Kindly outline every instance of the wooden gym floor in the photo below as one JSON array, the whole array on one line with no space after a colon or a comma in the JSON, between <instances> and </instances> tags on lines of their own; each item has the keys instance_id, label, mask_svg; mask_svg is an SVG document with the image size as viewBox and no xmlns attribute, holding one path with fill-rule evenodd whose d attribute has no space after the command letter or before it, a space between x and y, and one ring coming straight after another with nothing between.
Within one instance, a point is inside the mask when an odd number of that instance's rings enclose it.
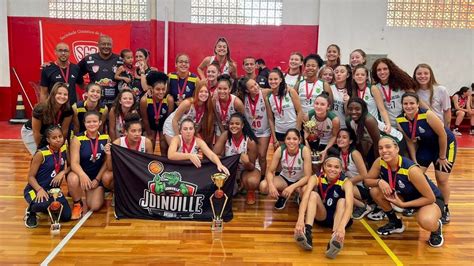
<instances>
[{"instance_id":1,"label":"wooden gym floor","mask_svg":"<svg viewBox=\"0 0 474 266\"><path fill-rule=\"evenodd\" d=\"M444 227L445 245L441 248L430 248L426 242L430 234L419 228L413 218L403 218L407 229L403 234L380 238L372 231L385 222L374 222L366 220L354 221L353 227L347 230L344 247L335 261L324 258L325 247L330 237L330 231L316 226L313 232L314 248L313 252L305 252L298 247L293 239L293 230L297 215L297 205L289 201L286 210L279 212L273 210L274 201L261 196L254 206L245 205L244 195L234 199L234 219L225 225L223 235L211 236L210 223L202 222L136 220L132 219L115 220L109 199L100 212L93 213L72 236L68 234L80 221L74 221L62 224L61 235L51 236L49 232L49 222L46 216L41 216L39 228L28 229L24 226L23 217L26 205L22 195L26 183L30 157L20 140L0 140L0 264L38 264L55 254L50 263L56 265L79 264L176 264L180 265L235 264L323 265L329 264L372 265L449 265L472 265L474 261L474 181L472 161L474 157L474 149L459 149L456 164L450 179L452 190L450 208L453 221ZM68 235L69 241L63 240ZM428 175L434 176L431 170ZM59 250L58 245L64 246Z\"/></svg>"}]
</instances>

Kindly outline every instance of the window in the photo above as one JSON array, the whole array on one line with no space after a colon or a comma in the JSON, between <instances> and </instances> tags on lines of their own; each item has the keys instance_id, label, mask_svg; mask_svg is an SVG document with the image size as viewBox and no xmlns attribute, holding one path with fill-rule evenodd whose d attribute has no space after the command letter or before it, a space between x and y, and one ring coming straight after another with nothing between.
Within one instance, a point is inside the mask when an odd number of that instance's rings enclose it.
<instances>
[{"instance_id":1,"label":"window","mask_svg":"<svg viewBox=\"0 0 474 266\"><path fill-rule=\"evenodd\" d=\"M148 0L49 0L49 16L53 18L84 19L113 20L138 21L145 21L149 19L148 10Z\"/></svg>"},{"instance_id":2,"label":"window","mask_svg":"<svg viewBox=\"0 0 474 266\"><path fill-rule=\"evenodd\" d=\"M263 25L281 25L282 21L282 11L283 5L282 0L191 0L191 23L225 24Z\"/></svg>"},{"instance_id":3,"label":"window","mask_svg":"<svg viewBox=\"0 0 474 266\"><path fill-rule=\"evenodd\" d=\"M387 26L402 27L414 27L437 28L457 28L474 29L474 0L452 0L448 1L430 0L388 0L387 21Z\"/></svg>"}]
</instances>

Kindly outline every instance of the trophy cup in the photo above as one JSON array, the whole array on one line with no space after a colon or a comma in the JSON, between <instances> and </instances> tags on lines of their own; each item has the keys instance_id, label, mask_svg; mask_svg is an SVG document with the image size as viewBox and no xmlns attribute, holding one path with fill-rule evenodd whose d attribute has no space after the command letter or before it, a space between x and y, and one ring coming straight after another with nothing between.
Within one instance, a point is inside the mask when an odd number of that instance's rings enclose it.
<instances>
[{"instance_id":1,"label":"trophy cup","mask_svg":"<svg viewBox=\"0 0 474 266\"><path fill-rule=\"evenodd\" d=\"M62 196L62 192L61 192L60 188L53 188L48 191L48 193L53 197L53 201L48 207L48 211L51 221L51 229L50 227L51 234L59 234L61 227L60 223L59 222L63 209L63 205L58 201L57 200L58 197Z\"/></svg>"},{"instance_id":2,"label":"trophy cup","mask_svg":"<svg viewBox=\"0 0 474 266\"><path fill-rule=\"evenodd\" d=\"M210 198L210 201L213 214L213 221L211 227L211 231L216 232L222 232L223 228L223 224L222 215L226 205L228 198L228 197L221 188L222 188L225 182L228 177L226 174L222 173L216 173L211 176L211 178L213 182L217 187L217 189ZM216 215L216 208L213 200L214 196L217 199L222 199L220 198L225 197L225 199L222 205L220 212Z\"/></svg>"},{"instance_id":3,"label":"trophy cup","mask_svg":"<svg viewBox=\"0 0 474 266\"><path fill-rule=\"evenodd\" d=\"M321 152L315 151L311 151L312 164L317 165L321 164L322 163Z\"/></svg>"},{"instance_id":4,"label":"trophy cup","mask_svg":"<svg viewBox=\"0 0 474 266\"><path fill-rule=\"evenodd\" d=\"M304 130L308 134L307 139L310 142L316 141L318 137L317 135L316 128L317 124L315 120L311 119L309 120L303 124Z\"/></svg>"}]
</instances>

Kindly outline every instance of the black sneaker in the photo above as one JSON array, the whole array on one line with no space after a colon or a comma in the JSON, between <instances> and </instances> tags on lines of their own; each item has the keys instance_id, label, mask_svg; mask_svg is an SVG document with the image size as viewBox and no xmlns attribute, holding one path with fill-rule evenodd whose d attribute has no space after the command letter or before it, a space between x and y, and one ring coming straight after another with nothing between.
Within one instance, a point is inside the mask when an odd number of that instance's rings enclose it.
<instances>
[{"instance_id":1,"label":"black sneaker","mask_svg":"<svg viewBox=\"0 0 474 266\"><path fill-rule=\"evenodd\" d=\"M448 207L445 206L444 209L441 219L442 224L444 225L449 223L450 221L450 213Z\"/></svg>"},{"instance_id":2,"label":"black sneaker","mask_svg":"<svg viewBox=\"0 0 474 266\"><path fill-rule=\"evenodd\" d=\"M442 232L442 228L443 224L441 220L438 221L439 225L438 229L434 232L431 232L429 240L429 245L433 247L440 247L443 245L444 241L443 233Z\"/></svg>"},{"instance_id":3,"label":"black sneaker","mask_svg":"<svg viewBox=\"0 0 474 266\"><path fill-rule=\"evenodd\" d=\"M38 224L36 213L28 211L28 207L25 212L24 222L26 227L29 228L35 228L39 225Z\"/></svg>"},{"instance_id":4,"label":"black sneaker","mask_svg":"<svg viewBox=\"0 0 474 266\"><path fill-rule=\"evenodd\" d=\"M372 211L372 210L371 206L366 204L362 207L355 207L352 214L352 218L357 220L361 219L366 215Z\"/></svg>"},{"instance_id":5,"label":"black sneaker","mask_svg":"<svg viewBox=\"0 0 474 266\"><path fill-rule=\"evenodd\" d=\"M416 209L412 208L405 208L402 213L402 215L407 217L411 217L415 215Z\"/></svg>"},{"instance_id":6,"label":"black sneaker","mask_svg":"<svg viewBox=\"0 0 474 266\"><path fill-rule=\"evenodd\" d=\"M286 203L288 199L282 196L279 196L275 204L274 208L277 210L281 210L285 208Z\"/></svg>"},{"instance_id":7,"label":"black sneaker","mask_svg":"<svg viewBox=\"0 0 474 266\"><path fill-rule=\"evenodd\" d=\"M368 219L375 221L379 221L384 219L386 215L384 211L380 208L377 205L372 212L367 215Z\"/></svg>"},{"instance_id":8,"label":"black sneaker","mask_svg":"<svg viewBox=\"0 0 474 266\"><path fill-rule=\"evenodd\" d=\"M312 242L312 230L307 227L306 226L304 234L298 235L294 234L296 235L294 237L298 245L302 247L305 250L310 251L313 249Z\"/></svg>"},{"instance_id":9,"label":"black sneaker","mask_svg":"<svg viewBox=\"0 0 474 266\"><path fill-rule=\"evenodd\" d=\"M400 233L404 232L405 228L405 227L401 219L397 219L396 221L389 221L388 223L381 227L377 229L377 233L380 235L385 235L383 236L389 235L395 233Z\"/></svg>"}]
</instances>

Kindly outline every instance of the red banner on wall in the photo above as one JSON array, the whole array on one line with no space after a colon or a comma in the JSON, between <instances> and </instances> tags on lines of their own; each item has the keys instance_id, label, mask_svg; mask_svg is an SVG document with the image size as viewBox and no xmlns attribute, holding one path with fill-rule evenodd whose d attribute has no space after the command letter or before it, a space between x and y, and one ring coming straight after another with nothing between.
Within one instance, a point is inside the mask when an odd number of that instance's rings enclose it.
<instances>
[{"instance_id":1,"label":"red banner on wall","mask_svg":"<svg viewBox=\"0 0 474 266\"><path fill-rule=\"evenodd\" d=\"M113 52L119 54L122 49L130 48L130 41L131 23L115 24L114 25L68 24L52 21L42 21L43 39L43 45L44 61L47 62L56 60L55 47L59 42L63 42L69 45L70 51L70 60L72 63L76 63L86 56L98 52L97 42L100 35L107 35L111 37L113 42Z\"/></svg>"}]
</instances>

